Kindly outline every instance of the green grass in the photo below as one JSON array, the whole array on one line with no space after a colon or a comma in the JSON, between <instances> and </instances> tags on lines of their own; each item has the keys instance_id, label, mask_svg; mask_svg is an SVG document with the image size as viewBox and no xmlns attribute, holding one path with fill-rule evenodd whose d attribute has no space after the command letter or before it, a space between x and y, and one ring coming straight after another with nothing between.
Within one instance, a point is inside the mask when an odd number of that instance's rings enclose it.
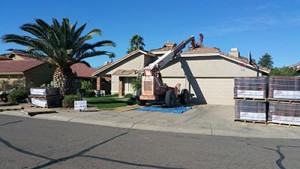
<instances>
[{"instance_id":1,"label":"green grass","mask_svg":"<svg viewBox=\"0 0 300 169\"><path fill-rule=\"evenodd\" d=\"M99 109L112 109L120 107L124 107L124 106L136 104L135 102L129 99L120 98L112 96L106 96L104 97L100 97L88 98L84 98L84 100L87 100L88 106L93 106L98 108Z\"/></svg>"}]
</instances>

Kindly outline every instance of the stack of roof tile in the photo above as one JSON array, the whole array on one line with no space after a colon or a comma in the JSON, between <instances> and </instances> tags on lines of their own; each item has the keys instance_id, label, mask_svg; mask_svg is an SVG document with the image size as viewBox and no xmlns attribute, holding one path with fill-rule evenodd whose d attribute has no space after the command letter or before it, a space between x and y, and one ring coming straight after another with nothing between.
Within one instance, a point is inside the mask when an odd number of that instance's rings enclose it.
<instances>
[{"instance_id":1,"label":"stack of roof tile","mask_svg":"<svg viewBox=\"0 0 300 169\"><path fill-rule=\"evenodd\" d=\"M37 106L42 107L57 107L61 106L60 92L59 88L31 88L30 91L31 103Z\"/></svg>"}]
</instances>

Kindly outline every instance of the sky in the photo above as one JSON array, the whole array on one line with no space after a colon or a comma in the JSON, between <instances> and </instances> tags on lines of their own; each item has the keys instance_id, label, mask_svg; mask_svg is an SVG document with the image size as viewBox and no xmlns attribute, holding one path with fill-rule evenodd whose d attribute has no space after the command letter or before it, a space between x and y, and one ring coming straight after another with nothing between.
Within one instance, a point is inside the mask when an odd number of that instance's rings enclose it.
<instances>
[{"instance_id":1,"label":"sky","mask_svg":"<svg viewBox=\"0 0 300 169\"><path fill-rule=\"evenodd\" d=\"M37 18L42 19L49 23L55 18L61 21L64 18L69 18L71 23L78 22L79 26L87 22L86 33L92 29L97 28L102 30L102 36L94 36L90 43L105 40L113 40L118 46L112 47L99 48L98 50L107 50L116 54L115 60L126 55L130 39L133 35L138 34L144 38L145 50L149 50L162 47L166 41L179 43L193 34L198 42L200 32L204 35L203 45L209 47L216 47L225 53L229 53L231 48L238 48L242 56L248 57L248 51L251 51L252 58L258 61L265 53L269 53L272 57L274 67L278 67L289 66L300 61L300 0L250 0L252 1L230 0L222 1L216 0L113 0L25 0L0 0L0 37L7 34L29 35L22 31L19 27L26 23L34 23ZM105 62L111 60L106 56L97 56L86 60L91 66L96 68L102 66ZM0 46L0 54L8 53L7 49L11 48L26 49L22 46L11 43L3 43L1 39Z\"/></svg>"}]
</instances>

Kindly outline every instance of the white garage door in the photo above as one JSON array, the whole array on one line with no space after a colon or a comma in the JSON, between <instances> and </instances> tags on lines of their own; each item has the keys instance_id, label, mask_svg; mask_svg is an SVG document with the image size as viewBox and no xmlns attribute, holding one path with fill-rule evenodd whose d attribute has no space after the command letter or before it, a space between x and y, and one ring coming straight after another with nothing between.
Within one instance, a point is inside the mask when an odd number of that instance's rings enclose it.
<instances>
[{"instance_id":1,"label":"white garage door","mask_svg":"<svg viewBox=\"0 0 300 169\"><path fill-rule=\"evenodd\" d=\"M234 79L232 78L192 78L188 80L184 78L164 78L163 81L172 87L177 83L181 83L181 88L186 88L190 90L192 95L193 95L193 100L198 103L214 104L225 105L234 105Z\"/></svg>"},{"instance_id":2,"label":"white garage door","mask_svg":"<svg viewBox=\"0 0 300 169\"><path fill-rule=\"evenodd\" d=\"M234 98L233 100L234 92L234 79L232 78L197 78L196 80L199 86L205 100L207 104L211 104L230 105L234 105Z\"/></svg>"}]
</instances>

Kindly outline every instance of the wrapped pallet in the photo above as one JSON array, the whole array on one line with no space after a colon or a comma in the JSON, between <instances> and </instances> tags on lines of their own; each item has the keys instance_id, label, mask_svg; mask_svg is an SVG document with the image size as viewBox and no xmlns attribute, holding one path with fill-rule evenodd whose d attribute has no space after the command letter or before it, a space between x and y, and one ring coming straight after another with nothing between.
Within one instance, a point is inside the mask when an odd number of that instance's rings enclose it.
<instances>
[{"instance_id":1,"label":"wrapped pallet","mask_svg":"<svg viewBox=\"0 0 300 169\"><path fill-rule=\"evenodd\" d=\"M245 98L262 99L266 99L267 97L267 90L268 84L267 77L239 77L234 79L234 97L237 98Z\"/></svg>"},{"instance_id":2,"label":"wrapped pallet","mask_svg":"<svg viewBox=\"0 0 300 169\"><path fill-rule=\"evenodd\" d=\"M31 88L30 91L31 103L36 106L41 107L57 107L61 106L61 103L60 92L59 88Z\"/></svg>"},{"instance_id":3,"label":"wrapped pallet","mask_svg":"<svg viewBox=\"0 0 300 169\"><path fill-rule=\"evenodd\" d=\"M296 100L300 100L300 76L288 76L290 77L282 76L271 76L269 79L269 98L272 99L277 99Z\"/></svg>"},{"instance_id":4,"label":"wrapped pallet","mask_svg":"<svg viewBox=\"0 0 300 169\"><path fill-rule=\"evenodd\" d=\"M300 125L300 104L291 103L285 102L287 103L281 102L269 102L269 108L268 117L268 121L271 122L276 123L283 124Z\"/></svg>"},{"instance_id":5,"label":"wrapped pallet","mask_svg":"<svg viewBox=\"0 0 300 169\"><path fill-rule=\"evenodd\" d=\"M251 121L262 122L266 122L267 118L267 103L262 101L257 101L239 100L235 100L235 121Z\"/></svg>"},{"instance_id":6,"label":"wrapped pallet","mask_svg":"<svg viewBox=\"0 0 300 169\"><path fill-rule=\"evenodd\" d=\"M30 88L30 93L31 95L40 96L48 96L59 95L60 89L58 88Z\"/></svg>"}]
</instances>

